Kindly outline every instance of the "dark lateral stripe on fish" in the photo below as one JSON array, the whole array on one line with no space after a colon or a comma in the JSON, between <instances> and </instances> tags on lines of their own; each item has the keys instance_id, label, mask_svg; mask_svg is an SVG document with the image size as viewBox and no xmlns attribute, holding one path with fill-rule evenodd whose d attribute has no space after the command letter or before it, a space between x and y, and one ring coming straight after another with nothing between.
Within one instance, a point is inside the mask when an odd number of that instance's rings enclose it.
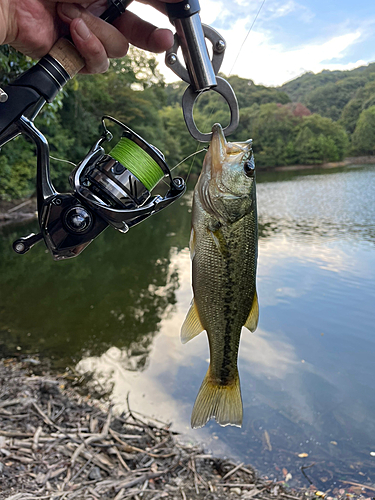
<instances>
[{"instance_id":1,"label":"dark lateral stripe on fish","mask_svg":"<svg viewBox=\"0 0 375 500\"><path fill-rule=\"evenodd\" d=\"M231 382L230 377L230 371L229 367L230 357L232 350L231 342L232 332L233 313L230 306L234 300L234 286L235 284L232 278L231 272L233 268L233 257L229 257L226 261L227 285L228 283L224 299L224 309L226 320L224 335L224 345L222 363L220 371L220 380L222 385L225 385Z\"/></svg>"}]
</instances>

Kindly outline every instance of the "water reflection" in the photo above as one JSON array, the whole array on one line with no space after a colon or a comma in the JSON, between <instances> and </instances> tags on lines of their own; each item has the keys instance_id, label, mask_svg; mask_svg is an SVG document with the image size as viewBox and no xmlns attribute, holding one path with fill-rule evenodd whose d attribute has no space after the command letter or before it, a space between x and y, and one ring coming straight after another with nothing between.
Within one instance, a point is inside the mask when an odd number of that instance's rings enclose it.
<instances>
[{"instance_id":1,"label":"water reflection","mask_svg":"<svg viewBox=\"0 0 375 500\"><path fill-rule=\"evenodd\" d=\"M0 328L4 333L0 347L6 355L19 346L23 352L40 353L49 357L54 357L61 366L72 361L78 361L86 353L99 355L114 345L120 348L126 348L130 357L137 355L137 360L130 361L135 369L141 369L145 367L153 337L159 329L160 320L169 314L176 302L175 291L178 286L178 276L170 262L171 243L178 248L189 232L188 220L176 221L175 226L171 227L170 236L165 235L165 225L159 223L136 226L128 237L109 229L92 243L80 258L56 263L47 254L42 245L34 248L25 256L18 256L11 250L11 244L16 237L33 229L30 225L5 228L0 249L1 300L0 305L1 320Z\"/></svg>"},{"instance_id":2,"label":"water reflection","mask_svg":"<svg viewBox=\"0 0 375 500\"><path fill-rule=\"evenodd\" d=\"M344 171L326 171L310 172L308 176L293 172L281 172L277 174L263 174L258 177L258 199L260 230L260 236L266 237L276 233L281 233L290 240L299 239L304 236L310 241L323 238L355 241L357 240L375 242L375 228L373 222L375 218L375 206L373 202L375 177L373 165L366 167L352 167ZM270 183L271 179L277 180Z\"/></svg>"},{"instance_id":3,"label":"water reflection","mask_svg":"<svg viewBox=\"0 0 375 500\"><path fill-rule=\"evenodd\" d=\"M55 264L39 247L23 257L12 254L8 244L26 229L7 229L0 242L1 320L3 353L13 353L18 345L22 352L39 352L46 356L55 356L62 363L77 362L77 370L94 372L103 385L113 384L113 399L119 409L125 408L128 391L133 409L173 422L174 427L207 444L212 450L252 463L265 474L281 478L283 466L293 473L293 481L303 481L299 466L316 463L309 471L315 485L326 489L344 475L360 483L367 481L375 460L369 453L375 450L375 366L373 360L375 350L374 325L375 267L374 234L375 206L372 202L375 182L375 169L370 167L303 174L292 172L258 176L258 199L260 227L258 289L261 312L259 328L254 335L244 330L241 341L239 364L244 406L243 429L221 428L211 421L204 429L192 432L189 425L192 406L207 367L208 347L205 333L183 346L179 340L179 332L191 300L190 259L187 247L190 229L189 198L124 235L107 231L76 260ZM299 458L299 453L308 453L307 459Z\"/></svg>"}]
</instances>

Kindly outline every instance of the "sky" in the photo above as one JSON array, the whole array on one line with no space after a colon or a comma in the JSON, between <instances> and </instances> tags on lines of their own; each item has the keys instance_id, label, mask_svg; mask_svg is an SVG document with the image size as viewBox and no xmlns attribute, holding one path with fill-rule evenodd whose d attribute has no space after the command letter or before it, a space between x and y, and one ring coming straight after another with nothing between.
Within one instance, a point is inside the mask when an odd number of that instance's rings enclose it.
<instances>
[{"instance_id":1,"label":"sky","mask_svg":"<svg viewBox=\"0 0 375 500\"><path fill-rule=\"evenodd\" d=\"M352 69L375 61L375 0L369 0L272 0L265 0L257 18L253 23L264 0L200 0L202 22L215 28L226 40L227 46L221 71L228 76L234 74L253 80L257 84L277 86L295 78L308 71L317 73L325 69L332 70L341 70ZM171 27L168 19L150 7L134 1L129 8L145 19L160 27ZM164 56L158 56L159 66L168 83L179 80L164 64ZM254 22L253 28L249 31Z\"/></svg>"}]
</instances>

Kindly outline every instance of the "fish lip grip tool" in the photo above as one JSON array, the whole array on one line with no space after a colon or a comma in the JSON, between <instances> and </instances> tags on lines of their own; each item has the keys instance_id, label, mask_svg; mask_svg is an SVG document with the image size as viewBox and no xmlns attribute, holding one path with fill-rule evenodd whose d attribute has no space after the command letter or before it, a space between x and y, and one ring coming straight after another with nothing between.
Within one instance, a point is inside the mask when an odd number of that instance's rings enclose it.
<instances>
[{"instance_id":1,"label":"fish lip grip tool","mask_svg":"<svg viewBox=\"0 0 375 500\"><path fill-rule=\"evenodd\" d=\"M193 138L201 142L210 142L213 133L203 133L198 130L193 117L193 109L196 101L201 93L210 90L217 92L225 99L230 109L231 117L229 125L223 130L225 135L229 135L236 130L239 122L239 111L237 99L231 85L224 79L218 75L223 59L226 46L225 41L218 32L209 26L202 24L199 16L200 6L198 0L183 0L183 2L166 4L169 19L176 29L174 45L166 52L165 63L179 78L189 84L182 98L182 105L185 122L188 129ZM210 59L205 40L207 38L212 44L212 59ZM178 58L177 52L181 48L186 67L182 65Z\"/></svg>"}]
</instances>

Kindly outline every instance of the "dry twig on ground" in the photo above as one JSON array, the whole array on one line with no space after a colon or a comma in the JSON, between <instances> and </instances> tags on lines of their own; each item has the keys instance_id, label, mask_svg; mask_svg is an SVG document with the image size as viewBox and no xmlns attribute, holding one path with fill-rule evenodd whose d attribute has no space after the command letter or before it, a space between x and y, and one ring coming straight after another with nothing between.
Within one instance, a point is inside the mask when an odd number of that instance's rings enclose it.
<instances>
[{"instance_id":1,"label":"dry twig on ground","mask_svg":"<svg viewBox=\"0 0 375 500\"><path fill-rule=\"evenodd\" d=\"M0 364L0 500L28 500L121 499L150 500L167 499L190 500L243 499L266 500L287 499L300 500L306 497L305 492L286 491L282 485L258 476L251 467L214 457L204 452L200 446L182 444L169 425L145 418L130 410L120 416L114 416L111 405L104 412L101 407L74 391L65 387L66 379L28 374L22 364L10 360Z\"/></svg>"}]
</instances>

